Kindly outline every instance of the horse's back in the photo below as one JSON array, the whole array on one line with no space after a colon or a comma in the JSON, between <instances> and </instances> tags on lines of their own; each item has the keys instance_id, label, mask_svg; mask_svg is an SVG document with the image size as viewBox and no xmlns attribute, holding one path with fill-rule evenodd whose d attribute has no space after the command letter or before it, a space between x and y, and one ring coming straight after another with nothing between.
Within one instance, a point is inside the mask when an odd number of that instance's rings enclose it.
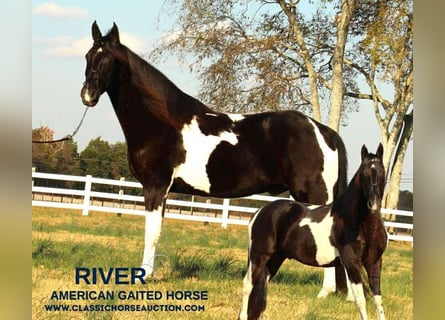
<instances>
[{"instance_id":1,"label":"horse's back","mask_svg":"<svg viewBox=\"0 0 445 320\"><path fill-rule=\"evenodd\" d=\"M268 112L247 116L241 121L235 124L234 132L239 135L239 147L248 152L239 155L257 164L249 167L263 170L260 174L273 183L286 185L294 198L300 201L319 204L323 204L333 200L346 183L346 157L343 142L336 132L297 111L283 111L279 112Z\"/></svg>"},{"instance_id":2,"label":"horse's back","mask_svg":"<svg viewBox=\"0 0 445 320\"><path fill-rule=\"evenodd\" d=\"M279 242L283 236L288 233L293 226L298 226L299 222L307 215L308 210L306 206L302 203L290 200L286 200L277 200L259 209L250 222L251 238L260 241L271 241L275 243Z\"/></svg>"}]
</instances>

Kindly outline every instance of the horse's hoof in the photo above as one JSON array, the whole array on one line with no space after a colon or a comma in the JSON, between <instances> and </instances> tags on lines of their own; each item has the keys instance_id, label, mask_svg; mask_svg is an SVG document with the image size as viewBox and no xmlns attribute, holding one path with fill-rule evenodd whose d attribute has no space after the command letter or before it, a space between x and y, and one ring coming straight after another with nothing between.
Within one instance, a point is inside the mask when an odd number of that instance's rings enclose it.
<instances>
[{"instance_id":1,"label":"horse's hoof","mask_svg":"<svg viewBox=\"0 0 445 320\"><path fill-rule=\"evenodd\" d=\"M351 294L350 296L348 293L346 300L346 301L351 302L355 302L354 296Z\"/></svg>"},{"instance_id":2,"label":"horse's hoof","mask_svg":"<svg viewBox=\"0 0 445 320\"><path fill-rule=\"evenodd\" d=\"M335 289L329 288L322 288L322 289L317 296L317 298L325 298L330 294L334 293L335 291Z\"/></svg>"},{"instance_id":3,"label":"horse's hoof","mask_svg":"<svg viewBox=\"0 0 445 320\"><path fill-rule=\"evenodd\" d=\"M150 267L146 265L142 265L139 269L140 269L137 274L140 278L141 275L145 281L146 280L154 277L154 272L153 268Z\"/></svg>"}]
</instances>

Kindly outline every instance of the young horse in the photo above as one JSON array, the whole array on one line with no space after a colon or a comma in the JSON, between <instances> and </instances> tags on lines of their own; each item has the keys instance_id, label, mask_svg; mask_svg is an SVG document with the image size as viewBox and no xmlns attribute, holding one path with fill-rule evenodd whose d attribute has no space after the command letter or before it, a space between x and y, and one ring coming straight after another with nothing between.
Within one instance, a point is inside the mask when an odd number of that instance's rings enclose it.
<instances>
[{"instance_id":1,"label":"young horse","mask_svg":"<svg viewBox=\"0 0 445 320\"><path fill-rule=\"evenodd\" d=\"M271 112L247 115L233 115L216 112L180 90L160 72L120 43L119 32L116 25L103 37L95 21L92 26L93 45L86 55L85 81L81 91L81 97L84 104L91 107L96 105L102 93L108 94L127 141L129 166L133 174L142 183L147 213L145 221L145 246L142 266L147 276L152 274L156 245L160 234L162 219L162 204L169 191L182 193L220 197L239 197L265 192L274 194L288 190L295 199L311 203L324 204L331 201L347 187L346 174L347 164L344 144L336 132L296 111Z\"/></svg>"},{"instance_id":2,"label":"young horse","mask_svg":"<svg viewBox=\"0 0 445 320\"><path fill-rule=\"evenodd\" d=\"M274 276L285 259L295 259L307 265L324 267L342 264L347 272L355 302L359 309L362 320L367 319L365 299L360 271L363 264L367 273L379 320L385 319L381 300L380 279L382 256L387 244L387 235L380 213L381 200L385 184L385 171L382 161L383 148L380 144L375 154L370 154L364 145L361 151L362 163L344 193L331 204L312 209L299 202L284 200L279 200L269 204L258 211L249 224L249 252L248 269L244 280L243 301L239 319L259 319L266 306L267 282Z\"/></svg>"}]
</instances>

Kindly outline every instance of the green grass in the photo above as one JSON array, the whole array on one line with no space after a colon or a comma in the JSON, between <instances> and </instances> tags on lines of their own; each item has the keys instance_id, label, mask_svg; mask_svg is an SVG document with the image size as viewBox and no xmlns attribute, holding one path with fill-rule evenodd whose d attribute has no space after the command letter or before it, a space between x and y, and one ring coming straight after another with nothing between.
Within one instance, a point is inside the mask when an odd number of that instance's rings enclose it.
<instances>
[{"instance_id":1,"label":"green grass","mask_svg":"<svg viewBox=\"0 0 445 320\"><path fill-rule=\"evenodd\" d=\"M144 223L143 217L92 212L84 218L79 211L35 207L32 213L32 276L33 296L32 305L33 319L236 319L241 304L242 280L246 268L247 254L247 227L230 226L225 230L219 225L165 220L157 252L156 275L145 284L121 285L99 283L95 285L75 284L74 273L76 267L138 267L142 259ZM276 276L269 285L267 307L264 319L359 319L355 304L346 301L344 296L332 296L321 300L315 298L321 287L322 279L322 269L307 267L295 261L286 261ZM387 319L413 319L413 258L411 245L391 242L383 257L382 292ZM208 291L208 300L184 301L167 301L164 296L160 301L142 300L108 300L50 301L51 293L55 290L101 290L120 291L157 290L165 294L167 290L186 291ZM127 304L174 304L183 306L192 304L205 306L205 310L198 312L139 312L117 311L110 312L94 311L85 312L45 311L45 305L55 303L70 305L106 304L110 305ZM368 314L370 319L377 319L372 301L368 299Z\"/></svg>"}]
</instances>

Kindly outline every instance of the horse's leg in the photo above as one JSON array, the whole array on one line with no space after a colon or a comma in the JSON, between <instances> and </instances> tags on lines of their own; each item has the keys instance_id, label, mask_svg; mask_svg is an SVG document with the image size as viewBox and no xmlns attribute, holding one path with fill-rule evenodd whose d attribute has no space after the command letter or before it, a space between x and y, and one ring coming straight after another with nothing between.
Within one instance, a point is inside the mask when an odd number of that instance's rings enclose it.
<instances>
[{"instance_id":1,"label":"horse's leg","mask_svg":"<svg viewBox=\"0 0 445 320\"><path fill-rule=\"evenodd\" d=\"M382 263L381 257L377 262L373 264L368 266L366 264L365 268L367 272L370 287L373 294L374 302L377 312L378 320L385 320L384 311L382 301L380 283L380 278Z\"/></svg>"},{"instance_id":2,"label":"horse's leg","mask_svg":"<svg viewBox=\"0 0 445 320\"><path fill-rule=\"evenodd\" d=\"M269 280L274 277L280 267L286 258L282 255L278 253L274 253L271 257L267 263L267 267L269 272L267 279L267 281L271 281Z\"/></svg>"},{"instance_id":3,"label":"horse's leg","mask_svg":"<svg viewBox=\"0 0 445 320\"><path fill-rule=\"evenodd\" d=\"M156 248L161 232L162 222L163 218L162 211L162 207L163 201L165 196L160 194L156 197L152 197L153 193L149 193L144 188L144 194L146 205L147 211L145 215L145 232L144 241L145 239L143 258L141 267L145 272L145 277L153 276L154 271L154 267L156 252Z\"/></svg>"},{"instance_id":4,"label":"horse's leg","mask_svg":"<svg viewBox=\"0 0 445 320\"><path fill-rule=\"evenodd\" d=\"M160 236L162 223L162 207L158 207L158 208L152 211L146 212L145 217L145 242L143 258L141 268L145 269L145 277L152 276L154 271L154 264L156 252L156 247Z\"/></svg>"},{"instance_id":5,"label":"horse's leg","mask_svg":"<svg viewBox=\"0 0 445 320\"><path fill-rule=\"evenodd\" d=\"M269 274L268 270L266 266L269 256L263 255L254 255L252 260L249 256L248 269L243 281L243 293L242 306L238 318L241 320L253 320L260 319L266 307L267 281Z\"/></svg>"},{"instance_id":6,"label":"horse's leg","mask_svg":"<svg viewBox=\"0 0 445 320\"><path fill-rule=\"evenodd\" d=\"M324 298L328 296L328 295L337 291L340 292L347 293L347 301L354 301L353 295L351 291L349 278L348 277L343 266L338 266L334 267L324 268L324 276L323 281L322 288L317 297L320 298Z\"/></svg>"},{"instance_id":7,"label":"horse's leg","mask_svg":"<svg viewBox=\"0 0 445 320\"><path fill-rule=\"evenodd\" d=\"M330 293L332 293L336 291L336 274L335 267L330 267L328 268L324 268L324 275L322 287L321 291L318 293L317 297L319 298L323 298L327 297Z\"/></svg>"},{"instance_id":8,"label":"horse's leg","mask_svg":"<svg viewBox=\"0 0 445 320\"><path fill-rule=\"evenodd\" d=\"M252 278L252 265L249 257L249 261L247 271L245 276L243 280L243 288L242 305L238 318L240 320L247 320L248 311L248 307L249 297L253 287Z\"/></svg>"},{"instance_id":9,"label":"horse's leg","mask_svg":"<svg viewBox=\"0 0 445 320\"><path fill-rule=\"evenodd\" d=\"M344 268L345 267L342 267L345 273L346 282L347 286L347 301L351 301L351 302L355 301L354 296L352 292L351 283L351 281L350 281L346 271Z\"/></svg>"},{"instance_id":10,"label":"horse's leg","mask_svg":"<svg viewBox=\"0 0 445 320\"><path fill-rule=\"evenodd\" d=\"M360 312L361 320L368 320L366 309L366 301L363 288L363 285L360 272L361 266L360 258L355 254L351 246L347 246L343 248L340 254L341 260L346 270L349 279L351 283L350 286L356 304Z\"/></svg>"}]
</instances>

